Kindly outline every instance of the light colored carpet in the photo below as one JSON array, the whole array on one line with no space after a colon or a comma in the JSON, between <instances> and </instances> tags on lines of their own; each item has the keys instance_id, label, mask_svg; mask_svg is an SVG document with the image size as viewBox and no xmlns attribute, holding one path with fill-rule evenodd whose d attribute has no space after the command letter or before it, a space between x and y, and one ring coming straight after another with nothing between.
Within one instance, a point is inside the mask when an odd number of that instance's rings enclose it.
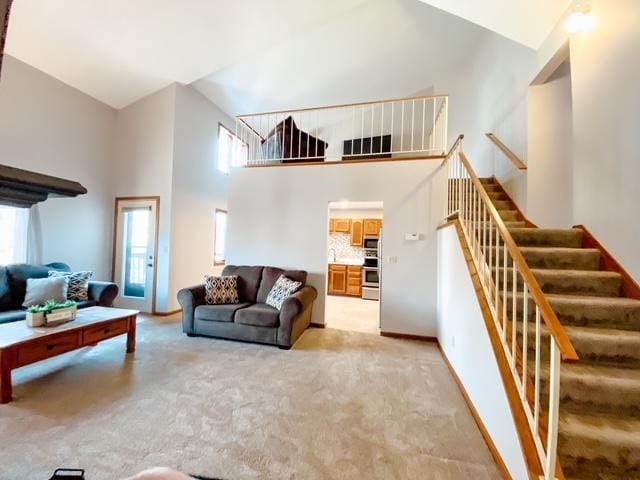
<instances>
[{"instance_id":1,"label":"light colored carpet","mask_svg":"<svg viewBox=\"0 0 640 480\"><path fill-rule=\"evenodd\" d=\"M15 402L0 406L0 480L45 480L59 466L86 468L89 480L113 480L154 465L172 466L190 473L234 479L477 479L500 478L494 463L436 345L331 329L310 329L290 352L266 346L203 338L189 338L181 333L177 317L167 319L147 318L138 325L138 349L135 356L125 356L124 337L14 372Z\"/></svg>"},{"instance_id":2,"label":"light colored carpet","mask_svg":"<svg viewBox=\"0 0 640 480\"><path fill-rule=\"evenodd\" d=\"M350 331L379 334L380 314L379 316L380 306L379 301L365 300L361 298L342 296L328 295L325 300L325 322L327 327Z\"/></svg>"}]
</instances>

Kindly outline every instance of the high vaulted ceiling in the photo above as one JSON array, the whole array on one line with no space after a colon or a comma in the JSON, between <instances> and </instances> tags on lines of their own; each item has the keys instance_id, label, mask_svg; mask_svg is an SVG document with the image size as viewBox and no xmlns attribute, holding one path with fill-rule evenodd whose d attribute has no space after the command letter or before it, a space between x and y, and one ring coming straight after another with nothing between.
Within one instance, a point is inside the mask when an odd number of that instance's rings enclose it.
<instances>
[{"instance_id":1,"label":"high vaulted ceiling","mask_svg":"<svg viewBox=\"0 0 640 480\"><path fill-rule=\"evenodd\" d=\"M419 0L477 24L531 48L537 50L573 0Z\"/></svg>"},{"instance_id":2,"label":"high vaulted ceiling","mask_svg":"<svg viewBox=\"0 0 640 480\"><path fill-rule=\"evenodd\" d=\"M468 58L490 33L480 25L531 46L544 36L551 19L568 0L321 0L63 0L21 0L14 2L7 40L7 53L116 108L121 108L174 82L192 85L231 114L255 111L377 99L431 91L435 73L453 67ZM511 3L527 7L522 13L511 8ZM476 4L487 6L486 15L480 15ZM534 8L532 4L544 4L544 9Z\"/></svg>"}]
</instances>

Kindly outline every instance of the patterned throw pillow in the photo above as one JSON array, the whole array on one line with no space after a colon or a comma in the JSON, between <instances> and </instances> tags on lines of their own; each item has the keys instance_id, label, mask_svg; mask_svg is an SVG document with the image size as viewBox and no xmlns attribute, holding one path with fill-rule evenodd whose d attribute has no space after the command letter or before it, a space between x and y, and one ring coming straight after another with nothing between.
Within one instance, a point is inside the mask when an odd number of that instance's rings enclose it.
<instances>
[{"instance_id":1,"label":"patterned throw pillow","mask_svg":"<svg viewBox=\"0 0 640 480\"><path fill-rule=\"evenodd\" d=\"M85 301L89 300L88 293L88 285L89 281L92 277L93 273L92 271L83 271L72 273L73 272L53 271L48 271L48 277L64 277L68 279L67 299L77 301Z\"/></svg>"},{"instance_id":2,"label":"patterned throw pillow","mask_svg":"<svg viewBox=\"0 0 640 480\"><path fill-rule=\"evenodd\" d=\"M218 277L214 276L205 276L205 300L208 305L226 304L235 304L239 303L237 284L237 278L236 274L231 276L222 276Z\"/></svg>"},{"instance_id":3,"label":"patterned throw pillow","mask_svg":"<svg viewBox=\"0 0 640 480\"><path fill-rule=\"evenodd\" d=\"M281 309L284 300L300 289L302 286L302 282L295 281L288 278L281 274L280 276L267 296L266 303L271 306L279 310Z\"/></svg>"}]
</instances>

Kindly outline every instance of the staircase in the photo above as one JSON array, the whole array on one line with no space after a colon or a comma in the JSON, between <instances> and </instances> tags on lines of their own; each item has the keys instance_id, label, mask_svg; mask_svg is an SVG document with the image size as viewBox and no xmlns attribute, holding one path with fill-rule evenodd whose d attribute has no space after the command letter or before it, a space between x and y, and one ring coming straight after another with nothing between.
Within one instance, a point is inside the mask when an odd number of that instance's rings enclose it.
<instances>
[{"instance_id":1,"label":"staircase","mask_svg":"<svg viewBox=\"0 0 640 480\"><path fill-rule=\"evenodd\" d=\"M583 231L576 229L548 229L531 227L495 179L481 179L482 184L521 252L570 339L580 358L579 363L563 363L560 380L560 409L558 453L566 479L583 480L640 479L640 300L623 297L623 277L618 273L601 270L601 252L597 249L583 247ZM549 392L544 380L549 373L543 368L542 393ZM548 345L549 335L543 326L542 336ZM529 322L528 339L534 335Z\"/></svg>"}]
</instances>

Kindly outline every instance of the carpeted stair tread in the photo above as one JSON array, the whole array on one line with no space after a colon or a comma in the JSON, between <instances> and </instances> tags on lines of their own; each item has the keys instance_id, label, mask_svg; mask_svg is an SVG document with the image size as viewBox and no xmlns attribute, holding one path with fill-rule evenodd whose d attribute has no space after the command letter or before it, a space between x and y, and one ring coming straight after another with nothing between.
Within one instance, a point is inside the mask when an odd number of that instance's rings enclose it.
<instances>
[{"instance_id":1,"label":"carpeted stair tread","mask_svg":"<svg viewBox=\"0 0 640 480\"><path fill-rule=\"evenodd\" d=\"M536 247L529 246L525 247L519 247L528 265L532 268L547 269L597 270L599 270L600 262L600 253L597 249L581 248L547 247Z\"/></svg>"},{"instance_id":2,"label":"carpeted stair tread","mask_svg":"<svg viewBox=\"0 0 640 480\"><path fill-rule=\"evenodd\" d=\"M567 320L569 324L578 325L640 331L640 300L621 297L604 297L548 294L547 297L552 307L561 321Z\"/></svg>"},{"instance_id":3,"label":"carpeted stair tread","mask_svg":"<svg viewBox=\"0 0 640 480\"><path fill-rule=\"evenodd\" d=\"M513 208L513 204L508 200L493 200L493 204L498 211L505 210L512 210Z\"/></svg>"},{"instance_id":4,"label":"carpeted stair tread","mask_svg":"<svg viewBox=\"0 0 640 480\"><path fill-rule=\"evenodd\" d=\"M568 477L598 479L601 474L614 475L614 478L627 479L631 475L637 475L640 470L640 420L634 419L622 419L582 414L562 413L559 422L559 451L563 461L562 465Z\"/></svg>"},{"instance_id":5,"label":"carpeted stair tread","mask_svg":"<svg viewBox=\"0 0 640 480\"><path fill-rule=\"evenodd\" d=\"M602 328L640 331L640 301L623 297L604 297L569 295L550 294L545 295L561 323L565 325L584 326L595 328ZM522 311L523 293L517 293L517 310L520 317ZM534 316L535 304L530 296L528 312L531 320ZM507 309L510 314L512 308L512 293L507 291Z\"/></svg>"},{"instance_id":6,"label":"carpeted stair tread","mask_svg":"<svg viewBox=\"0 0 640 480\"><path fill-rule=\"evenodd\" d=\"M580 364L593 364L607 366L619 366L625 368L640 368L640 332L612 329L583 327L577 326L564 326L565 330L580 359ZM549 332L543 322L541 326L542 358L546 360L549 358L548 344L549 340ZM533 346L535 341L535 322L528 322L529 338L528 336L529 355L534 356ZM522 321L520 317L518 325L518 333L522 328ZM522 345L521 340L518 345Z\"/></svg>"},{"instance_id":7,"label":"carpeted stair tread","mask_svg":"<svg viewBox=\"0 0 640 480\"><path fill-rule=\"evenodd\" d=\"M499 210L498 212L501 218L506 221L515 221L519 220L518 217L518 212L515 210Z\"/></svg>"},{"instance_id":8,"label":"carpeted stair tread","mask_svg":"<svg viewBox=\"0 0 640 480\"><path fill-rule=\"evenodd\" d=\"M546 293L581 295L589 296L610 297L619 297L621 292L622 284L622 277L619 273L615 272L588 270L536 269L531 269L545 294Z\"/></svg>"},{"instance_id":9,"label":"carpeted stair tread","mask_svg":"<svg viewBox=\"0 0 640 480\"><path fill-rule=\"evenodd\" d=\"M488 196L493 200L508 200L508 196L502 191L487 191Z\"/></svg>"},{"instance_id":10,"label":"carpeted stair tread","mask_svg":"<svg viewBox=\"0 0 640 480\"><path fill-rule=\"evenodd\" d=\"M518 246L558 247L571 248L581 248L583 232L576 229L545 229L537 228L533 229L527 228L510 228L509 232Z\"/></svg>"},{"instance_id":11,"label":"carpeted stair tread","mask_svg":"<svg viewBox=\"0 0 640 480\"><path fill-rule=\"evenodd\" d=\"M621 292L622 282L622 276L615 272L589 270L535 269L531 269L544 293L557 294L607 297L619 297ZM510 289L512 284L513 274L513 268L507 268L507 284ZM523 290L522 280L519 277L518 290ZM493 276L495 280L495 266L493 269ZM501 270L499 275L503 276L503 270Z\"/></svg>"},{"instance_id":12,"label":"carpeted stair tread","mask_svg":"<svg viewBox=\"0 0 640 480\"><path fill-rule=\"evenodd\" d=\"M623 331L616 329L593 328L568 326L565 329L580 358L581 362L590 362L603 364L640 367L640 332L628 331Z\"/></svg>"},{"instance_id":13,"label":"carpeted stair tread","mask_svg":"<svg viewBox=\"0 0 640 480\"><path fill-rule=\"evenodd\" d=\"M561 385L560 389L561 401L561 409L575 413L599 414L623 418L640 418L640 370L629 368L620 368L609 366L582 364L572 364L564 363L561 368ZM548 396L548 383L549 373L547 365L541 368L541 378L544 382L541 392ZM544 406L548 403L545 398ZM617 395L610 395L614 391ZM533 361L530 367L534 368Z\"/></svg>"}]
</instances>

